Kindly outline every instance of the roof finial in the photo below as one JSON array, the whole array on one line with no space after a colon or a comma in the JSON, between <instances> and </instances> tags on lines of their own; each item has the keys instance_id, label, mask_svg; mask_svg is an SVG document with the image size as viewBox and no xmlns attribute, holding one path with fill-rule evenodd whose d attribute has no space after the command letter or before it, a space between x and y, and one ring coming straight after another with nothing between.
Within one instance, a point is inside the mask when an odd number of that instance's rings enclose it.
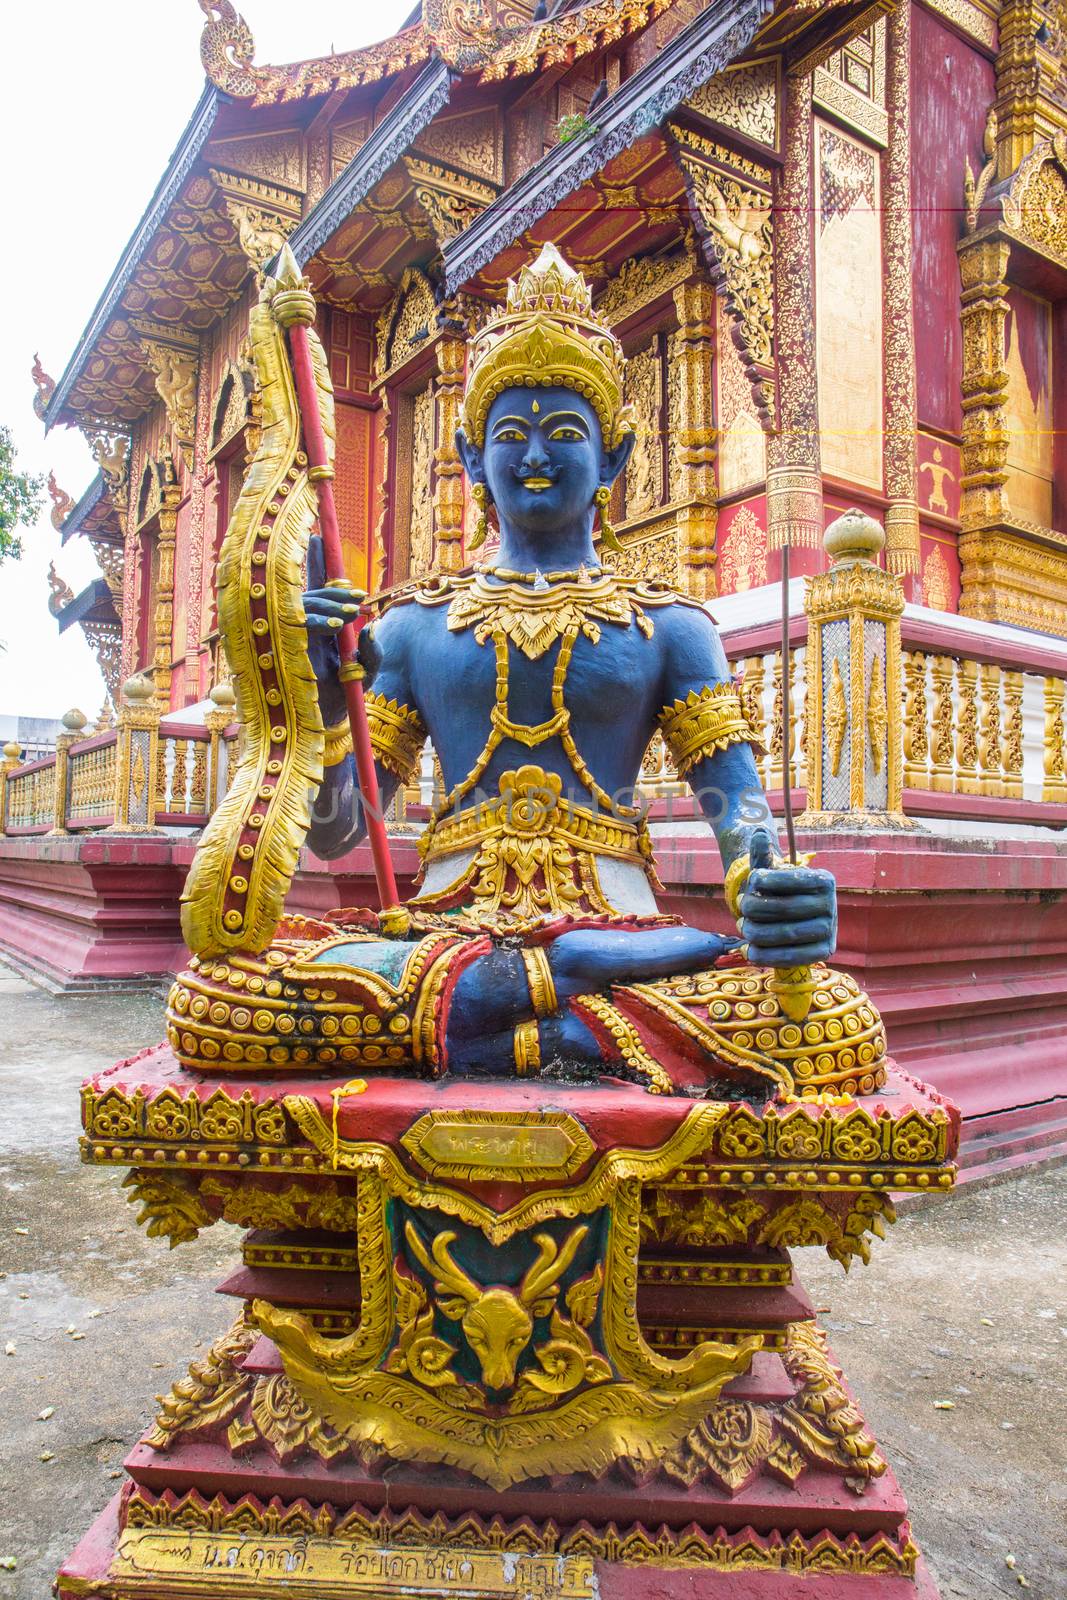
<instances>
[{"instance_id":1,"label":"roof finial","mask_svg":"<svg viewBox=\"0 0 1067 1600\"><path fill-rule=\"evenodd\" d=\"M207 77L216 87L235 98L248 99L256 93L261 73L252 64L255 51L254 37L243 17L235 9L230 0L197 0L208 20L202 31L200 45L201 60Z\"/></svg>"},{"instance_id":2,"label":"roof finial","mask_svg":"<svg viewBox=\"0 0 1067 1600\"><path fill-rule=\"evenodd\" d=\"M36 390L33 402L34 411L40 421L44 421L47 408L56 387L55 381L43 368L39 354L35 352L31 374Z\"/></svg>"}]
</instances>

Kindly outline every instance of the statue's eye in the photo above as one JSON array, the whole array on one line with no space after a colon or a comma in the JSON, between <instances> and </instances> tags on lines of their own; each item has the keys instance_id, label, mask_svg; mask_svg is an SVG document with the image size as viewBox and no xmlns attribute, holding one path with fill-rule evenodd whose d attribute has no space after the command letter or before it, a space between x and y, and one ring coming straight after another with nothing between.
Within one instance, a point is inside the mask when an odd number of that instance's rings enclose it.
<instances>
[{"instance_id":1,"label":"statue's eye","mask_svg":"<svg viewBox=\"0 0 1067 1600\"><path fill-rule=\"evenodd\" d=\"M549 441L580 442L583 436L578 429L567 426L560 426L552 431Z\"/></svg>"},{"instance_id":2,"label":"statue's eye","mask_svg":"<svg viewBox=\"0 0 1067 1600\"><path fill-rule=\"evenodd\" d=\"M526 436L523 432L516 428L508 428L498 431L495 435L496 442L525 442Z\"/></svg>"}]
</instances>

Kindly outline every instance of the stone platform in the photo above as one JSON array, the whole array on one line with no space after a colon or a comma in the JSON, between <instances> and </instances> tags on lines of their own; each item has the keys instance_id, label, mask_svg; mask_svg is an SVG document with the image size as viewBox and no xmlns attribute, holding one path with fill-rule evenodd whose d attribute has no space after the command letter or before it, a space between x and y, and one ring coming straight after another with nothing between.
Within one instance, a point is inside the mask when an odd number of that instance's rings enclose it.
<instances>
[{"instance_id":1,"label":"stone platform","mask_svg":"<svg viewBox=\"0 0 1067 1600\"><path fill-rule=\"evenodd\" d=\"M132 1168L127 1183L149 1229L179 1242L221 1218L246 1228L242 1262L219 1287L240 1303L237 1320L161 1401L159 1417L127 1458L124 1488L61 1570L59 1596L264 1594L590 1597L606 1591L641 1600L665 1594L762 1600L933 1600L899 1488L833 1360L789 1261L789 1246L818 1243L846 1267L894 1217L888 1191L950 1188L960 1123L954 1107L894 1067L883 1091L858 1104L705 1103L624 1084L233 1078L191 1075L160 1046L88 1081L83 1092L83 1159Z\"/></svg>"}]
</instances>

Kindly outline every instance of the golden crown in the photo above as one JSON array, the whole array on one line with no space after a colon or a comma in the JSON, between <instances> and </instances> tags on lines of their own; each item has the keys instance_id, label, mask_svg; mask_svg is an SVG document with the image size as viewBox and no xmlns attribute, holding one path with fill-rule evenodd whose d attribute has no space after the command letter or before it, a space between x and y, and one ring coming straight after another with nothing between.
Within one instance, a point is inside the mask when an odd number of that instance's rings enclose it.
<instances>
[{"instance_id":1,"label":"golden crown","mask_svg":"<svg viewBox=\"0 0 1067 1600\"><path fill-rule=\"evenodd\" d=\"M505 308L490 319L473 342L463 409L463 425L468 438L481 448L490 407L499 394L512 387L566 387L584 396L597 411L606 447L613 448L632 427L630 409L623 400L624 357L621 344L604 321L594 312L589 286L552 244L545 244L538 258L508 284Z\"/></svg>"}]
</instances>

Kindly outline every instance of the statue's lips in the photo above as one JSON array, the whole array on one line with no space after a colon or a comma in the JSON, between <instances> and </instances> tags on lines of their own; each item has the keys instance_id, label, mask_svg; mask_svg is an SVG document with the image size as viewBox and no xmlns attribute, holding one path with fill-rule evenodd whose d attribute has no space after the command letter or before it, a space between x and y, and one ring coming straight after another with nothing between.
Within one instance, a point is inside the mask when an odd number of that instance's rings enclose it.
<instances>
[{"instance_id":1,"label":"statue's lips","mask_svg":"<svg viewBox=\"0 0 1067 1600\"><path fill-rule=\"evenodd\" d=\"M549 478L541 477L533 477L520 480L524 488L536 492L540 492L554 486L554 480Z\"/></svg>"}]
</instances>

